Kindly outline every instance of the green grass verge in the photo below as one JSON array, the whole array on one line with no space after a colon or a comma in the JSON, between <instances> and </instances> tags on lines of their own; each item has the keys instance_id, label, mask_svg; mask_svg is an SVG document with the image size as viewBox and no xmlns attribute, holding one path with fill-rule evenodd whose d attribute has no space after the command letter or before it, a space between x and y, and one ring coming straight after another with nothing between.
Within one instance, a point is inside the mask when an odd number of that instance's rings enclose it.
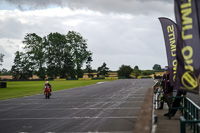
<instances>
[{"instance_id":1,"label":"green grass verge","mask_svg":"<svg viewBox=\"0 0 200 133\"><path fill-rule=\"evenodd\" d=\"M43 93L43 89L45 82L46 81L8 81L7 84L7 88L0 88L0 100L2 100L14 98L26 96L30 95L39 94ZM50 81L51 86L52 84L52 89L53 91L57 91L67 89L84 86L95 84L99 82L111 81L113 80L71 80L69 81Z\"/></svg>"}]
</instances>

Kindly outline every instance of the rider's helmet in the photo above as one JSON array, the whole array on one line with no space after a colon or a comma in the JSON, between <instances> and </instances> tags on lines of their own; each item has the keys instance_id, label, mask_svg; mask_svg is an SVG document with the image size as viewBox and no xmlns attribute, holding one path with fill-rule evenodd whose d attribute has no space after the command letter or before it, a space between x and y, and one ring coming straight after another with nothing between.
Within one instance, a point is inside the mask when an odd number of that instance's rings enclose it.
<instances>
[{"instance_id":1,"label":"rider's helmet","mask_svg":"<svg viewBox=\"0 0 200 133\"><path fill-rule=\"evenodd\" d=\"M46 81L46 85L47 84L50 82Z\"/></svg>"}]
</instances>

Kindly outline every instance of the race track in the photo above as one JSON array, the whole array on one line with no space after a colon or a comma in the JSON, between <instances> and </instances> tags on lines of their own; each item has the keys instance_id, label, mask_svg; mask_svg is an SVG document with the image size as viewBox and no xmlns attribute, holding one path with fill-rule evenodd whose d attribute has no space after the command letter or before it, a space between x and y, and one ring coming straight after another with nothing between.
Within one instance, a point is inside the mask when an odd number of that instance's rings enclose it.
<instances>
[{"instance_id":1,"label":"race track","mask_svg":"<svg viewBox=\"0 0 200 133\"><path fill-rule=\"evenodd\" d=\"M42 94L13 99L8 100L0 101L0 133L46 133L85 132L128 132L132 133L134 126L136 120L140 109L148 88L152 87L155 82L151 79L127 79L123 80L119 80L108 82L104 82L84 87L70 89L61 91L53 92L51 99L45 99Z\"/></svg>"}]
</instances>

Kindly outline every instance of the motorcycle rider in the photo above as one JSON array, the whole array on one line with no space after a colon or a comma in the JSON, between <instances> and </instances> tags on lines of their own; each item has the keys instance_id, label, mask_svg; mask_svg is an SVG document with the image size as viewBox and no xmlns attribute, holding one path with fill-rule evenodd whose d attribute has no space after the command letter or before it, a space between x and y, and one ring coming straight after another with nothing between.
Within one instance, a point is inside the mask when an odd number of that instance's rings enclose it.
<instances>
[{"instance_id":1,"label":"motorcycle rider","mask_svg":"<svg viewBox=\"0 0 200 133\"><path fill-rule=\"evenodd\" d=\"M50 94L51 96L52 88L49 82L47 80L44 86L44 91L46 86L48 88L49 86L50 90ZM44 92L44 94L45 94L45 93Z\"/></svg>"}]
</instances>

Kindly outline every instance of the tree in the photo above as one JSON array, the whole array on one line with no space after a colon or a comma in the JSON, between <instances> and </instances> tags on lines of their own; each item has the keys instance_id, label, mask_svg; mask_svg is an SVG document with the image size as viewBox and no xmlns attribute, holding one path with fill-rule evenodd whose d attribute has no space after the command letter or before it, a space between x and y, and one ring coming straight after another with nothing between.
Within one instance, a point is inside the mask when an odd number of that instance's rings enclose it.
<instances>
[{"instance_id":1,"label":"tree","mask_svg":"<svg viewBox=\"0 0 200 133\"><path fill-rule=\"evenodd\" d=\"M82 72L81 68L83 64L92 54L91 52L87 50L87 45L86 40L82 37L80 33L76 33L75 31L69 31L66 37L67 39L68 44L70 44L71 51L72 53L73 61L75 65L76 69L76 73L78 77L79 78L83 77L83 70Z\"/></svg>"},{"instance_id":2,"label":"tree","mask_svg":"<svg viewBox=\"0 0 200 133\"><path fill-rule=\"evenodd\" d=\"M102 66L100 67L98 67L97 71L97 75L99 78L99 75L102 75L106 77L108 76L109 68L105 66L108 65L104 62Z\"/></svg>"},{"instance_id":3,"label":"tree","mask_svg":"<svg viewBox=\"0 0 200 133\"><path fill-rule=\"evenodd\" d=\"M28 60L28 57L23 53L18 51L14 54L16 55L14 60L14 64L11 69L11 71L13 75L14 79L29 79L27 78L32 77L33 70L32 66L34 65Z\"/></svg>"},{"instance_id":4,"label":"tree","mask_svg":"<svg viewBox=\"0 0 200 133\"><path fill-rule=\"evenodd\" d=\"M141 69L140 71L138 66L135 66L133 70L133 74L136 76L137 79L138 75L139 77L141 73Z\"/></svg>"},{"instance_id":5,"label":"tree","mask_svg":"<svg viewBox=\"0 0 200 133\"><path fill-rule=\"evenodd\" d=\"M118 74L118 76L124 76L125 78L129 78L132 76L130 76L133 71L133 70L130 66L122 65L117 72Z\"/></svg>"},{"instance_id":6,"label":"tree","mask_svg":"<svg viewBox=\"0 0 200 133\"><path fill-rule=\"evenodd\" d=\"M38 71L35 72L35 73L40 79L45 80L46 76L46 68L44 67L40 67Z\"/></svg>"},{"instance_id":7,"label":"tree","mask_svg":"<svg viewBox=\"0 0 200 133\"><path fill-rule=\"evenodd\" d=\"M6 75L11 73L9 72L11 71L6 70L8 69L2 68L4 69L0 70L0 74Z\"/></svg>"},{"instance_id":8,"label":"tree","mask_svg":"<svg viewBox=\"0 0 200 133\"><path fill-rule=\"evenodd\" d=\"M30 33L32 34L27 34L25 37L23 42L25 45L24 50L25 48L27 56L31 62L33 66L32 66L36 72L35 72L37 76L44 80L45 78L45 67L43 67L43 66L45 62L45 46L42 38L36 34L34 33Z\"/></svg>"},{"instance_id":9,"label":"tree","mask_svg":"<svg viewBox=\"0 0 200 133\"><path fill-rule=\"evenodd\" d=\"M67 40L65 36L61 34L56 32L57 33L51 33L46 37L45 38L45 43L46 55L47 63L46 61L47 67L47 74L52 78L56 78L58 76L62 77L66 77L66 71L62 69L65 68L69 65L72 65L68 63L71 62L71 57L69 45L68 46Z\"/></svg>"},{"instance_id":10,"label":"tree","mask_svg":"<svg viewBox=\"0 0 200 133\"><path fill-rule=\"evenodd\" d=\"M161 70L161 65L157 64L154 64L153 69L154 71Z\"/></svg>"},{"instance_id":11,"label":"tree","mask_svg":"<svg viewBox=\"0 0 200 133\"><path fill-rule=\"evenodd\" d=\"M145 70L141 72L143 73L142 74L146 76L149 75L154 74L153 70Z\"/></svg>"},{"instance_id":12,"label":"tree","mask_svg":"<svg viewBox=\"0 0 200 133\"><path fill-rule=\"evenodd\" d=\"M1 67L3 60L3 56L5 55L1 54L0 55L0 65Z\"/></svg>"},{"instance_id":13,"label":"tree","mask_svg":"<svg viewBox=\"0 0 200 133\"><path fill-rule=\"evenodd\" d=\"M60 76L64 78L64 77L68 78L66 77L76 78L76 72L74 68L75 68L75 64L74 64L72 55L68 52L67 51L64 55L63 60L62 71L62 75Z\"/></svg>"},{"instance_id":14,"label":"tree","mask_svg":"<svg viewBox=\"0 0 200 133\"><path fill-rule=\"evenodd\" d=\"M94 75L92 73L93 71L91 65L92 60L93 61L91 56L89 56L86 62L86 72L88 73L88 77L91 78L93 78Z\"/></svg>"},{"instance_id":15,"label":"tree","mask_svg":"<svg viewBox=\"0 0 200 133\"><path fill-rule=\"evenodd\" d=\"M11 69L11 71L13 75L14 79L20 79L20 74L22 70L21 71L22 57L23 53L18 51L15 53L15 55L14 64Z\"/></svg>"}]
</instances>

